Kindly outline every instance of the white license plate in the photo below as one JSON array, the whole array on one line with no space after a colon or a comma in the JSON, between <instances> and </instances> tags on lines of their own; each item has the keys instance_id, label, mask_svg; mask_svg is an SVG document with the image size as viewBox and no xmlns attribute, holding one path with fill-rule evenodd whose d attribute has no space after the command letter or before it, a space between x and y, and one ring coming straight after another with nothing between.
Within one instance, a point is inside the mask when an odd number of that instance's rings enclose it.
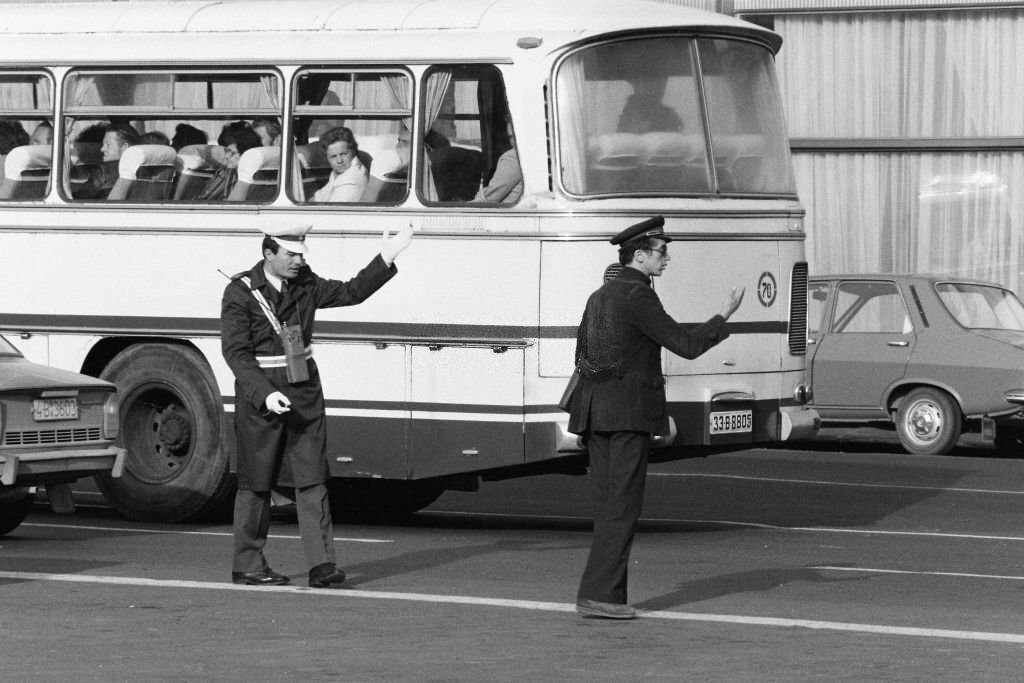
<instances>
[{"instance_id":1,"label":"white license plate","mask_svg":"<svg viewBox=\"0 0 1024 683\"><path fill-rule=\"evenodd\" d=\"M738 410L740 411L716 412L709 413L709 428L710 434L748 433L752 431L752 410Z\"/></svg>"},{"instance_id":2,"label":"white license plate","mask_svg":"<svg viewBox=\"0 0 1024 683\"><path fill-rule=\"evenodd\" d=\"M33 419L37 421L68 420L78 419L79 413L77 399L73 398L60 398L58 399L39 399L33 400L32 411Z\"/></svg>"}]
</instances>

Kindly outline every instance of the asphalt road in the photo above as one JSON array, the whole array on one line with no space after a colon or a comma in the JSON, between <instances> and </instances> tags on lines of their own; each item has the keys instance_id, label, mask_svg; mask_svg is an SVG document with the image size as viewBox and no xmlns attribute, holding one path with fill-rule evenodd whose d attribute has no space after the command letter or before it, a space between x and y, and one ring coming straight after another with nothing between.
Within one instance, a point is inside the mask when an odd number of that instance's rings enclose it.
<instances>
[{"instance_id":1,"label":"asphalt road","mask_svg":"<svg viewBox=\"0 0 1024 683\"><path fill-rule=\"evenodd\" d=\"M573 613L573 597L589 544L588 489L583 478L556 476L484 484L478 493L450 493L402 526L337 526L335 535L350 588L336 591L307 589L295 520L281 514L272 528L267 557L296 584L280 588L249 588L230 584L230 527L127 523L102 507L81 507L74 516L55 516L39 505L20 529L0 539L0 680L17 681L1017 681L1024 656L1024 533L1020 529L1024 461L997 459L981 444L964 443L950 458L905 456L886 436L839 433L826 442L744 451L654 465L649 476L645 513L633 552L629 594L643 615L632 623L585 619Z\"/></svg>"}]
</instances>

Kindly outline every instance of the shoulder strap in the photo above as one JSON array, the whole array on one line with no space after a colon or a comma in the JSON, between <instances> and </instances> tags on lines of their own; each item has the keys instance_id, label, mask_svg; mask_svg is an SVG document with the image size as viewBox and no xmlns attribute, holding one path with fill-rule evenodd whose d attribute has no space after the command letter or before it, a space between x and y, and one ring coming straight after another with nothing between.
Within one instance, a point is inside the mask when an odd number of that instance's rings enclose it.
<instances>
[{"instance_id":1,"label":"shoulder strap","mask_svg":"<svg viewBox=\"0 0 1024 683\"><path fill-rule=\"evenodd\" d=\"M252 294L266 317L277 334L281 333L282 327L269 304L261 292L257 289L253 288L249 276L241 276L239 279L243 282Z\"/></svg>"}]
</instances>

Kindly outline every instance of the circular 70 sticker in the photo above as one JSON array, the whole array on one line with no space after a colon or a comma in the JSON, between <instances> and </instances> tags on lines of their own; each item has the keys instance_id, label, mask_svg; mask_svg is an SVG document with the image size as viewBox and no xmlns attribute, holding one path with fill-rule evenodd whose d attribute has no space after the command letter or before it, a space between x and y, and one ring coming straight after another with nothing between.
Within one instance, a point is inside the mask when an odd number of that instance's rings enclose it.
<instances>
[{"instance_id":1,"label":"circular 70 sticker","mask_svg":"<svg viewBox=\"0 0 1024 683\"><path fill-rule=\"evenodd\" d=\"M761 304L765 307L771 307L775 300L777 293L777 284L775 278L771 273L766 271L762 273L758 281L757 292L758 298Z\"/></svg>"}]
</instances>

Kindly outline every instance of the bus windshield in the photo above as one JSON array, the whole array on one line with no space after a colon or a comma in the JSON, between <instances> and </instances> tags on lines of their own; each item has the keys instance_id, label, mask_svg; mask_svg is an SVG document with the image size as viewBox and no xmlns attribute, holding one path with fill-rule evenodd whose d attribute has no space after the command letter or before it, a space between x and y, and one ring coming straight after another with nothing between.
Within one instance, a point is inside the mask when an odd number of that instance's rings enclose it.
<instances>
[{"instance_id":1,"label":"bus windshield","mask_svg":"<svg viewBox=\"0 0 1024 683\"><path fill-rule=\"evenodd\" d=\"M783 114L769 50L753 43L718 38L668 37L660 36L603 43L574 52L559 65L556 78L562 185L573 195L618 194L739 194L796 195Z\"/></svg>"}]
</instances>

